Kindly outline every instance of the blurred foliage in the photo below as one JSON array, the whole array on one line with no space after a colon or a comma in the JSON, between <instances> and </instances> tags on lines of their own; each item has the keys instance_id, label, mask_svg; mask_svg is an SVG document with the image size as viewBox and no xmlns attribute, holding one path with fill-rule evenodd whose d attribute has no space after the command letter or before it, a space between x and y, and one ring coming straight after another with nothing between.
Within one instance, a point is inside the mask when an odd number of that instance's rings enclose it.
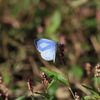
<instances>
[{"instance_id":1,"label":"blurred foliage","mask_svg":"<svg viewBox=\"0 0 100 100\"><path fill-rule=\"evenodd\" d=\"M40 75L41 71L39 67L45 67L51 70L59 73L63 75L66 72L59 56L59 52L57 52L56 63L54 64L51 62L49 63L41 59L41 58L36 50L34 46L34 39L37 38L45 38L50 39L54 41L59 41L65 45L65 53L68 70L71 83L71 84L75 84L74 85L72 89L77 88L82 91L81 87L77 87L77 84L85 84L93 86L96 90L96 86L94 81L93 83L94 69L95 65L100 62L100 2L99 2L95 0L0 0L0 73L2 74L3 80L3 86L2 90L4 90L4 87L8 87L9 100L13 100L21 96L24 97L23 95L27 95L28 99L30 100L30 92L28 91L27 84L27 79L31 77L36 79L41 80ZM44 86L42 86L35 81L34 82L34 87L35 91L42 90ZM35 95L35 97L41 100L40 96ZM69 97L65 97L69 100L71 100L71 99L70 95ZM88 74L88 71L90 71L90 74ZM85 93L81 93L82 96ZM59 86L62 87L62 85Z\"/></svg>"}]
</instances>

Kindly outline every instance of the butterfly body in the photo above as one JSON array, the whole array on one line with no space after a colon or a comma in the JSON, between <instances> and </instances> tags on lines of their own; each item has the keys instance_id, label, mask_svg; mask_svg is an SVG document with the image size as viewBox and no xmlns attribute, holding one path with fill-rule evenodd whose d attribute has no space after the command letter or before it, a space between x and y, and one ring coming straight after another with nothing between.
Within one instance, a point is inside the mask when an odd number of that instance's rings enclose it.
<instances>
[{"instance_id":1,"label":"butterfly body","mask_svg":"<svg viewBox=\"0 0 100 100\"><path fill-rule=\"evenodd\" d=\"M58 45L58 43L56 42L50 41L52 40L44 39L35 39L34 42L37 49L40 53L42 58L45 60L49 61L53 60L54 63L55 61L56 52Z\"/></svg>"}]
</instances>

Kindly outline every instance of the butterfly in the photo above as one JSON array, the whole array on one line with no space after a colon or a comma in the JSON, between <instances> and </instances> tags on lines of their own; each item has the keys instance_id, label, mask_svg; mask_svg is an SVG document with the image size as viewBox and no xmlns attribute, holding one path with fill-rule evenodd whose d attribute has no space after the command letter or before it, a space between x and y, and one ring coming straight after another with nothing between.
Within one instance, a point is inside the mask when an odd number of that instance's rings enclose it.
<instances>
[{"instance_id":1,"label":"butterfly","mask_svg":"<svg viewBox=\"0 0 100 100\"><path fill-rule=\"evenodd\" d=\"M37 49L40 53L42 58L45 60L49 61L53 60L54 63L55 61L55 59L57 48L59 45L59 43L58 42L54 42L48 39L36 39L35 38L34 43Z\"/></svg>"}]
</instances>

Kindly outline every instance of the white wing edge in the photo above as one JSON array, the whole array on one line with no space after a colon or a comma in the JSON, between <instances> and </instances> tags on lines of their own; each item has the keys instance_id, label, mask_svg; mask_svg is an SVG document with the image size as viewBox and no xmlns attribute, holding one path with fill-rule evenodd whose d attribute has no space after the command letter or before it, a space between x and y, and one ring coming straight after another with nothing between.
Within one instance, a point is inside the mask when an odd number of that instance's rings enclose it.
<instances>
[{"instance_id":1,"label":"white wing edge","mask_svg":"<svg viewBox=\"0 0 100 100\"><path fill-rule=\"evenodd\" d=\"M53 58L53 62L55 63L56 54L57 50L59 44L57 42L55 45L56 50L55 48L55 52Z\"/></svg>"}]
</instances>

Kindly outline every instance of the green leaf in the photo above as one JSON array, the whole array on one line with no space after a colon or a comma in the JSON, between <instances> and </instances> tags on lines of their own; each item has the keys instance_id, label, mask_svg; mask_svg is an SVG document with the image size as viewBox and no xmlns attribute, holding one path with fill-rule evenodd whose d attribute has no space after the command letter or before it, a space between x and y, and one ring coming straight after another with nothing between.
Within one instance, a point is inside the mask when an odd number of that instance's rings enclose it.
<instances>
[{"instance_id":1,"label":"green leaf","mask_svg":"<svg viewBox=\"0 0 100 100\"><path fill-rule=\"evenodd\" d=\"M48 69L41 67L39 68L43 71L49 76L55 80L60 82L68 86L69 86L67 81L63 76L56 72L48 70Z\"/></svg>"},{"instance_id":2,"label":"green leaf","mask_svg":"<svg viewBox=\"0 0 100 100\"><path fill-rule=\"evenodd\" d=\"M53 83L50 87L49 89L48 87L48 93L51 95L55 95L56 92L58 88L58 84L57 83Z\"/></svg>"},{"instance_id":3,"label":"green leaf","mask_svg":"<svg viewBox=\"0 0 100 100\"><path fill-rule=\"evenodd\" d=\"M95 93L95 89L94 91L90 86L81 85L88 90L93 94L99 96L99 95L96 91Z\"/></svg>"},{"instance_id":4,"label":"green leaf","mask_svg":"<svg viewBox=\"0 0 100 100\"><path fill-rule=\"evenodd\" d=\"M10 78L10 74L5 72L6 73L2 73L3 80L5 84L9 84L11 76Z\"/></svg>"},{"instance_id":5,"label":"green leaf","mask_svg":"<svg viewBox=\"0 0 100 100\"><path fill-rule=\"evenodd\" d=\"M34 100L35 100L33 96L31 94L31 99Z\"/></svg>"},{"instance_id":6,"label":"green leaf","mask_svg":"<svg viewBox=\"0 0 100 100\"><path fill-rule=\"evenodd\" d=\"M47 27L46 32L53 33L57 30L60 25L61 21L61 15L59 11L55 11L55 13L51 16L50 21L50 25Z\"/></svg>"},{"instance_id":7,"label":"green leaf","mask_svg":"<svg viewBox=\"0 0 100 100\"><path fill-rule=\"evenodd\" d=\"M92 97L99 98L100 98L100 95L92 95Z\"/></svg>"},{"instance_id":8,"label":"green leaf","mask_svg":"<svg viewBox=\"0 0 100 100\"><path fill-rule=\"evenodd\" d=\"M47 99L50 98L50 95L46 93L44 93L34 92L35 94L39 94L45 98Z\"/></svg>"},{"instance_id":9,"label":"green leaf","mask_svg":"<svg viewBox=\"0 0 100 100\"><path fill-rule=\"evenodd\" d=\"M51 88L50 87L54 82L53 78L50 83L49 83L47 88Z\"/></svg>"},{"instance_id":10,"label":"green leaf","mask_svg":"<svg viewBox=\"0 0 100 100\"><path fill-rule=\"evenodd\" d=\"M78 78L81 78L83 75L83 71L81 67L76 65L72 65L71 68L74 76Z\"/></svg>"},{"instance_id":11,"label":"green leaf","mask_svg":"<svg viewBox=\"0 0 100 100\"><path fill-rule=\"evenodd\" d=\"M49 100L54 100L54 96L50 96Z\"/></svg>"},{"instance_id":12,"label":"green leaf","mask_svg":"<svg viewBox=\"0 0 100 100\"><path fill-rule=\"evenodd\" d=\"M45 36L48 38L54 39L53 38L57 40L58 42L58 39L56 39L57 37L55 34L55 33L59 27L61 23L61 15L59 11L55 11L54 13L50 18L50 24L46 27L45 32Z\"/></svg>"},{"instance_id":13,"label":"green leaf","mask_svg":"<svg viewBox=\"0 0 100 100\"><path fill-rule=\"evenodd\" d=\"M88 27L92 26L93 27L97 25L97 23L96 19L87 19L89 20L84 20L83 24L87 26Z\"/></svg>"},{"instance_id":14,"label":"green leaf","mask_svg":"<svg viewBox=\"0 0 100 100\"><path fill-rule=\"evenodd\" d=\"M23 100L26 96L27 95L22 95L24 96L19 97L16 99L14 100Z\"/></svg>"},{"instance_id":15,"label":"green leaf","mask_svg":"<svg viewBox=\"0 0 100 100\"><path fill-rule=\"evenodd\" d=\"M81 46L84 50L88 51L91 50L91 46L89 44L85 43L83 44L81 44Z\"/></svg>"},{"instance_id":16,"label":"green leaf","mask_svg":"<svg viewBox=\"0 0 100 100\"><path fill-rule=\"evenodd\" d=\"M82 100L95 100L97 99L90 97L92 96L86 96L81 99Z\"/></svg>"}]
</instances>

